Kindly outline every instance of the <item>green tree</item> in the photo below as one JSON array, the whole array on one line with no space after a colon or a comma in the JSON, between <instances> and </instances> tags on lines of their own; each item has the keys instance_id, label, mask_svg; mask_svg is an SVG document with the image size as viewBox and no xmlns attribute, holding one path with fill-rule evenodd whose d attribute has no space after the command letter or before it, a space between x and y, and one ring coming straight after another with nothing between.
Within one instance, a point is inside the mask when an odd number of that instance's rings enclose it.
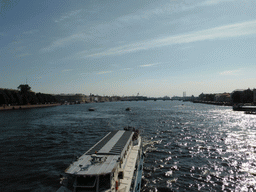
<instances>
[{"instance_id":1,"label":"green tree","mask_svg":"<svg viewBox=\"0 0 256 192\"><path fill-rule=\"evenodd\" d=\"M30 92L29 95L29 102L32 104L37 104L39 101L35 93L34 92Z\"/></svg>"},{"instance_id":2,"label":"green tree","mask_svg":"<svg viewBox=\"0 0 256 192\"><path fill-rule=\"evenodd\" d=\"M21 92L15 91L15 93L13 95L16 100L17 104L21 105L22 103L22 97L20 93Z\"/></svg>"},{"instance_id":3,"label":"green tree","mask_svg":"<svg viewBox=\"0 0 256 192\"><path fill-rule=\"evenodd\" d=\"M31 91L31 87L27 84L23 84L19 85L18 89L20 89L20 91L22 98L23 103L21 103L25 105L28 104L30 100L29 99L30 97L29 92Z\"/></svg>"},{"instance_id":4,"label":"green tree","mask_svg":"<svg viewBox=\"0 0 256 192\"><path fill-rule=\"evenodd\" d=\"M11 104L12 105L16 103L16 100L13 95L14 91L15 90L5 89L4 90L5 94L8 96L9 100L8 104Z\"/></svg>"},{"instance_id":5,"label":"green tree","mask_svg":"<svg viewBox=\"0 0 256 192\"><path fill-rule=\"evenodd\" d=\"M39 102L39 103L43 104L45 102L43 97L41 93L39 92L40 93L36 93L37 98Z\"/></svg>"},{"instance_id":6,"label":"green tree","mask_svg":"<svg viewBox=\"0 0 256 192\"><path fill-rule=\"evenodd\" d=\"M0 102L1 106L3 104L8 104L10 99L9 98L6 94L3 89L0 89Z\"/></svg>"}]
</instances>

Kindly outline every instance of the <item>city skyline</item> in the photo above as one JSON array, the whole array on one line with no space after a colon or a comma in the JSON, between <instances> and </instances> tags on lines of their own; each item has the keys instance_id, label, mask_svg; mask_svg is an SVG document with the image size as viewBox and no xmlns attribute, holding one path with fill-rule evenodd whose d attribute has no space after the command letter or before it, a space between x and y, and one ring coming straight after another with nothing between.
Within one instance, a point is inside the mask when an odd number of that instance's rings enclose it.
<instances>
[{"instance_id":1,"label":"city skyline","mask_svg":"<svg viewBox=\"0 0 256 192\"><path fill-rule=\"evenodd\" d=\"M99 95L140 95L151 97L180 96L184 93L197 96L202 93L216 93L231 92L237 89L255 88L256 77L255 52L256 21L255 2L251 0L209 0L173 1L161 0L153 2L143 1L69 1L65 0L52 2L44 1L33 2L27 1L9 1L1 3L0 26L0 76L1 88L17 89L20 84L28 83L33 91L54 94L67 93L81 93L87 95L91 93Z\"/></svg>"}]
</instances>

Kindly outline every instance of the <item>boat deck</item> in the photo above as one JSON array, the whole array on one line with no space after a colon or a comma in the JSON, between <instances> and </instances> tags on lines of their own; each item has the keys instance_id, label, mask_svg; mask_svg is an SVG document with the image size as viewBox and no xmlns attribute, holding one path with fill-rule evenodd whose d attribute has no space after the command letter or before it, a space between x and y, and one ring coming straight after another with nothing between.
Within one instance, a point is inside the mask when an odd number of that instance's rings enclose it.
<instances>
[{"instance_id":1,"label":"boat deck","mask_svg":"<svg viewBox=\"0 0 256 192\"><path fill-rule=\"evenodd\" d=\"M121 130L122 131L116 131L108 133L107 135L96 144L87 152L80 157L77 161L70 165L65 172L69 174L84 175L97 175L111 173L114 168L116 167L118 160L122 158L124 154L127 149L127 147L132 140L133 133L134 132ZM97 157L96 156L101 159L100 161L96 162L93 161L93 157Z\"/></svg>"},{"instance_id":2,"label":"boat deck","mask_svg":"<svg viewBox=\"0 0 256 192\"><path fill-rule=\"evenodd\" d=\"M127 131L115 131L111 132L100 141L87 152L86 154L89 155L95 154L95 151L97 154L112 155L120 155L123 150L129 139L130 139L133 132Z\"/></svg>"},{"instance_id":3,"label":"boat deck","mask_svg":"<svg viewBox=\"0 0 256 192\"><path fill-rule=\"evenodd\" d=\"M139 138L138 141L139 141L138 145L133 146L131 149L131 151L123 165L124 169L124 177L121 181L118 192L119 190L120 192L124 191L128 191L129 188L130 190L132 179L133 177L136 164L137 163L135 163L138 156L138 152L141 141L141 138Z\"/></svg>"},{"instance_id":4,"label":"boat deck","mask_svg":"<svg viewBox=\"0 0 256 192\"><path fill-rule=\"evenodd\" d=\"M102 188L102 183L107 182L111 182L109 191L114 189L116 182L120 182L118 186L118 192L129 192L130 190L134 190L136 185L136 190L140 190L140 184L141 180L142 168L139 176L136 169L136 165L141 168L141 159L139 159L142 151L142 141L140 136L136 132L125 130L116 131L110 132L91 148L85 153L76 161L71 164L64 172L73 176L70 176L76 179L73 186L75 190L81 188L89 188L95 191L100 191L97 187L101 186ZM94 178L94 184L88 183L89 182L82 183L88 180L89 176L90 177ZM61 187L58 191L60 192L67 191L72 192L65 187ZM123 176L119 177L120 172ZM137 177L140 179L138 183ZM88 178L82 178L87 176ZM98 179L96 183L96 178Z\"/></svg>"}]
</instances>

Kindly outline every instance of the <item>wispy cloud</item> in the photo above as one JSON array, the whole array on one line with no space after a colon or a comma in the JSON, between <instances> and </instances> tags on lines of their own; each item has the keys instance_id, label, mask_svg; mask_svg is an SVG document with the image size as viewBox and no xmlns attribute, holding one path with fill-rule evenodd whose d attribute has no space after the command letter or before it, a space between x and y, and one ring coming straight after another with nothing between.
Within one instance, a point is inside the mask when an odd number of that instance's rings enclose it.
<instances>
[{"instance_id":1,"label":"wispy cloud","mask_svg":"<svg viewBox=\"0 0 256 192\"><path fill-rule=\"evenodd\" d=\"M83 41L84 39L84 42L87 38L88 37L87 34L81 32L81 33L74 34L70 36L62 38L59 39L54 41L47 47L41 49L40 52L44 53L46 52L50 52L62 47L64 47L70 44L71 43L73 43L77 41Z\"/></svg>"},{"instance_id":2,"label":"wispy cloud","mask_svg":"<svg viewBox=\"0 0 256 192\"><path fill-rule=\"evenodd\" d=\"M100 72L96 73L100 75L103 74L112 73L114 71L102 71Z\"/></svg>"},{"instance_id":3,"label":"wispy cloud","mask_svg":"<svg viewBox=\"0 0 256 192\"><path fill-rule=\"evenodd\" d=\"M61 71L63 73L73 71L75 69L65 69Z\"/></svg>"},{"instance_id":4,"label":"wispy cloud","mask_svg":"<svg viewBox=\"0 0 256 192\"><path fill-rule=\"evenodd\" d=\"M120 17L115 20L108 23L100 24L90 28L89 32L87 27L86 29L86 33L82 31L78 33L62 38L58 39L54 41L48 46L41 49L41 53L49 52L53 51L57 49L68 45L76 41L86 41L96 34L103 36L98 31L103 31L107 28L118 28L123 25L128 25L128 23L141 22L141 20L159 16L164 15L172 14L174 10L175 5L174 7L172 3L168 3L163 6L155 7L157 8L141 11L139 11L136 13L125 15ZM162 39L151 40L144 42L140 42L133 44L122 46L107 50L107 51L90 55L88 56L104 56L104 52L106 55L117 54L122 54L126 52L132 52L138 50L148 49L148 48L162 45L157 45L157 43L161 44L161 41L171 41L170 37L165 38L167 39L162 38ZM224 1L232 1L230 0L207 0L202 3L192 4L194 3L175 3L178 7L179 11L183 11L186 9L192 9L199 6L207 6L211 4L215 4L220 3ZM55 22L59 22L68 19L73 19L80 14L83 10L81 9L79 10L72 11L65 14L59 19L55 20ZM32 34L39 31L37 30L31 30L29 31L23 33L25 34ZM173 40L176 40L173 38L179 38L179 36L172 36ZM186 37L186 39L190 37L182 35L180 38ZM150 43L152 45L146 45ZM193 35L192 33L188 35ZM82 55L87 55L86 53Z\"/></svg>"},{"instance_id":5,"label":"wispy cloud","mask_svg":"<svg viewBox=\"0 0 256 192\"><path fill-rule=\"evenodd\" d=\"M234 0L207 0L203 2L199 5L203 6L207 6L214 5L221 3L228 2L236 1Z\"/></svg>"},{"instance_id":6,"label":"wispy cloud","mask_svg":"<svg viewBox=\"0 0 256 192\"><path fill-rule=\"evenodd\" d=\"M70 18L79 14L82 10L82 9L78 10L77 10L69 12L62 16L61 17L60 19L55 20L55 22L59 22Z\"/></svg>"},{"instance_id":7,"label":"wispy cloud","mask_svg":"<svg viewBox=\"0 0 256 192\"><path fill-rule=\"evenodd\" d=\"M241 69L237 69L239 70L231 70L225 71L218 73L221 75L240 75L241 71Z\"/></svg>"},{"instance_id":8,"label":"wispy cloud","mask_svg":"<svg viewBox=\"0 0 256 192\"><path fill-rule=\"evenodd\" d=\"M178 44L192 43L195 42L209 40L214 40L227 38L231 38L256 34L256 20L252 21L233 24L213 28L185 34L173 36L170 36L162 38L152 39L145 41L129 44L117 47L111 48L105 51L92 54L88 55L83 55L83 57L99 57L104 56L117 55L134 52L151 49L159 47L168 46ZM82 56L83 52L79 52L80 56Z\"/></svg>"},{"instance_id":9,"label":"wispy cloud","mask_svg":"<svg viewBox=\"0 0 256 192\"><path fill-rule=\"evenodd\" d=\"M159 63L155 63L151 64L147 64L141 65L138 67L149 67L157 65L159 65Z\"/></svg>"},{"instance_id":10,"label":"wispy cloud","mask_svg":"<svg viewBox=\"0 0 256 192\"><path fill-rule=\"evenodd\" d=\"M36 29L33 30L31 30L23 32L23 34L27 35L28 33L30 35L36 33L40 31Z\"/></svg>"},{"instance_id":11,"label":"wispy cloud","mask_svg":"<svg viewBox=\"0 0 256 192\"><path fill-rule=\"evenodd\" d=\"M197 8L197 7L208 6L215 4L218 4L224 2L231 1L235 1L233 0L206 0L200 3L199 3L192 1L191 2L187 1L188 2L180 1L173 1L159 6L152 9L144 10L140 12L135 13L126 15L123 16L118 18L117 21L126 22L124 23L132 22L144 19L149 19L155 17L164 16L172 14L176 12L181 12L186 11Z\"/></svg>"},{"instance_id":12,"label":"wispy cloud","mask_svg":"<svg viewBox=\"0 0 256 192\"><path fill-rule=\"evenodd\" d=\"M33 54L25 53L24 54L20 54L16 56L19 57L19 58L29 56Z\"/></svg>"},{"instance_id":13,"label":"wispy cloud","mask_svg":"<svg viewBox=\"0 0 256 192\"><path fill-rule=\"evenodd\" d=\"M167 3L164 5L162 5L153 9L152 9L145 11L141 12L143 13L133 14L127 15L119 18L120 21L124 21L126 22L144 19L148 19L153 17L155 16L168 15L172 14L176 12L181 12L190 10L194 9L198 7L207 6L217 5L221 3L238 1L236 0L205 0L205 1L198 3L196 2L198 1L194 1L188 2L190 1L185 2L181 1L176 1L178 2L172 1L171 3Z\"/></svg>"},{"instance_id":14,"label":"wispy cloud","mask_svg":"<svg viewBox=\"0 0 256 192\"><path fill-rule=\"evenodd\" d=\"M128 70L132 70L132 68L123 68L125 69L120 69L124 71Z\"/></svg>"},{"instance_id":15,"label":"wispy cloud","mask_svg":"<svg viewBox=\"0 0 256 192\"><path fill-rule=\"evenodd\" d=\"M161 15L166 14L170 14L171 12L172 6L171 6L168 4L165 5L167 6L163 6L152 9L145 11L134 13L122 16L116 19L117 22L122 22L127 23L132 22L139 21L143 19L147 19L152 18L152 17Z\"/></svg>"}]
</instances>

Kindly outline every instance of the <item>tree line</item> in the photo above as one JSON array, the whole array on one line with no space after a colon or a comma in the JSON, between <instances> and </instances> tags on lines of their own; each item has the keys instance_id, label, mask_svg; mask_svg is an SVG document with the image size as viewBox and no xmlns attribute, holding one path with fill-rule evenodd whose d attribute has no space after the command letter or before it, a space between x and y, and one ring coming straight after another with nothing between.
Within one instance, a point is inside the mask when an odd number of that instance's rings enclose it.
<instances>
[{"instance_id":1,"label":"tree line","mask_svg":"<svg viewBox=\"0 0 256 192\"><path fill-rule=\"evenodd\" d=\"M57 98L54 96L50 94L38 93L31 91L31 87L27 84L20 84L18 88L19 90L10 89L6 89L0 88L0 105L18 105L37 104L41 104L54 103L58 102Z\"/></svg>"},{"instance_id":2,"label":"tree line","mask_svg":"<svg viewBox=\"0 0 256 192\"><path fill-rule=\"evenodd\" d=\"M254 95L253 90L249 89L243 90L236 90L231 93L231 95L230 102L234 104L237 103L253 103L254 101ZM203 94L203 93L199 95L198 99L201 101L215 101L216 94Z\"/></svg>"},{"instance_id":3,"label":"tree line","mask_svg":"<svg viewBox=\"0 0 256 192\"><path fill-rule=\"evenodd\" d=\"M253 90L252 90L248 88L247 90L239 91L234 91L231 96L233 103L253 103L254 96L253 95Z\"/></svg>"}]
</instances>

